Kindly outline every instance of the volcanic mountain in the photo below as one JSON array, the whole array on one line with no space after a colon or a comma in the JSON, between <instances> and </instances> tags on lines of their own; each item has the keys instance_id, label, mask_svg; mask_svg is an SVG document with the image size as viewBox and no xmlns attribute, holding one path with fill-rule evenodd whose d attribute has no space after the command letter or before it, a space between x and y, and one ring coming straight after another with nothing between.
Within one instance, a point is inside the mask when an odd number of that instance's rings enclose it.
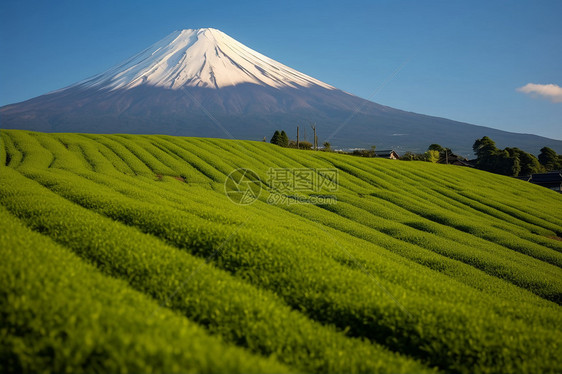
<instances>
[{"instance_id":1,"label":"volcanic mountain","mask_svg":"<svg viewBox=\"0 0 562 374\"><path fill-rule=\"evenodd\" d=\"M402 150L423 151L432 143L439 143L461 154L472 154L471 146L475 139L486 135L495 140L500 147L507 146L517 147L536 153L542 146L548 146L562 153L562 142L533 135L517 134L399 110L371 102L340 90L271 59L249 48L216 29L205 28L176 31L124 62L102 73L62 89L19 103L0 107L0 119L2 128L15 128L49 132L124 133L162 134L259 140L270 137L275 129L284 129L292 136L297 125L301 126L301 140L307 127L311 141L309 123L316 123L320 143L330 141L335 147L366 147L391 148Z\"/></svg>"}]
</instances>

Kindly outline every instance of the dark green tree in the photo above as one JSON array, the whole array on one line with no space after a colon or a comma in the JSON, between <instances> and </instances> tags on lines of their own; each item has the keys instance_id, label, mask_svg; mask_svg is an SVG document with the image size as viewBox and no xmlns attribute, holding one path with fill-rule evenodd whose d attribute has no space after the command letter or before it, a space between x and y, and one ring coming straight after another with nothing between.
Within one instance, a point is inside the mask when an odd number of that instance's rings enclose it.
<instances>
[{"instance_id":1,"label":"dark green tree","mask_svg":"<svg viewBox=\"0 0 562 374\"><path fill-rule=\"evenodd\" d=\"M519 154L510 155L507 150L497 152L499 153L495 162L498 165L496 173L511 176L518 176L521 170Z\"/></svg>"},{"instance_id":2,"label":"dark green tree","mask_svg":"<svg viewBox=\"0 0 562 374\"><path fill-rule=\"evenodd\" d=\"M511 158L512 157L518 157L520 165L520 170L519 175L523 175L525 176L533 174L542 172L544 169L535 156L522 150L518 148L506 148Z\"/></svg>"},{"instance_id":3,"label":"dark green tree","mask_svg":"<svg viewBox=\"0 0 562 374\"><path fill-rule=\"evenodd\" d=\"M476 167L483 170L499 173L499 170L504 168L503 163L501 159L500 150L496 146L494 141L485 135L482 139L477 139L473 145L473 150L477 158Z\"/></svg>"},{"instance_id":4,"label":"dark green tree","mask_svg":"<svg viewBox=\"0 0 562 374\"><path fill-rule=\"evenodd\" d=\"M269 142L276 145L280 145L280 139L281 135L279 131L277 129Z\"/></svg>"},{"instance_id":5,"label":"dark green tree","mask_svg":"<svg viewBox=\"0 0 562 374\"><path fill-rule=\"evenodd\" d=\"M441 145L434 143L428 147L428 151L436 151L441 153L442 152L445 150Z\"/></svg>"},{"instance_id":6,"label":"dark green tree","mask_svg":"<svg viewBox=\"0 0 562 374\"><path fill-rule=\"evenodd\" d=\"M559 157L555 151L548 147L543 147L540 151L538 158L538 160L542 166L543 165L547 172L548 171L555 170L561 168L562 166L559 162Z\"/></svg>"},{"instance_id":7,"label":"dark green tree","mask_svg":"<svg viewBox=\"0 0 562 374\"><path fill-rule=\"evenodd\" d=\"M473 150L476 155L479 159L482 158L486 158L492 156L498 152L498 150L494 141L485 135L482 139L477 139L473 145Z\"/></svg>"},{"instance_id":8,"label":"dark green tree","mask_svg":"<svg viewBox=\"0 0 562 374\"><path fill-rule=\"evenodd\" d=\"M476 167L479 169L495 173L511 176L518 176L521 170L521 162L520 157L522 151L511 148L507 148L503 150L497 148L494 141L487 136L476 140L473 146L473 149L477 157Z\"/></svg>"},{"instance_id":9,"label":"dark green tree","mask_svg":"<svg viewBox=\"0 0 562 374\"><path fill-rule=\"evenodd\" d=\"M289 145L289 140L288 136L284 130L280 133L279 144L280 146L284 147L288 147Z\"/></svg>"}]
</instances>

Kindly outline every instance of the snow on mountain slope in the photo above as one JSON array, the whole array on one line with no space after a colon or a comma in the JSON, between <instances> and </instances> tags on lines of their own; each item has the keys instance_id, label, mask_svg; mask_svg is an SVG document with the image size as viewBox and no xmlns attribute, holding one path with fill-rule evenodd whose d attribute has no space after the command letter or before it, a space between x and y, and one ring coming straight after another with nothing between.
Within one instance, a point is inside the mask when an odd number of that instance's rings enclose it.
<instances>
[{"instance_id":1,"label":"snow on mountain slope","mask_svg":"<svg viewBox=\"0 0 562 374\"><path fill-rule=\"evenodd\" d=\"M103 73L77 83L75 86L115 89L128 89L144 84L170 89L177 89L187 86L195 87L220 88L245 83L250 83L278 88L287 87L291 88L317 86L329 89L335 88L288 67L249 48L220 31L212 28L201 29L188 29L174 32L123 63L114 67Z\"/></svg>"},{"instance_id":2,"label":"snow on mountain slope","mask_svg":"<svg viewBox=\"0 0 562 374\"><path fill-rule=\"evenodd\" d=\"M123 63L95 76L59 90L0 108L0 126L6 129L22 129L51 132L118 133L161 134L207 137L235 137L241 139L260 140L271 135L276 130L283 129L290 133L299 124L304 131L310 122L317 122L321 141L330 141L333 146L344 148L371 147L422 152L432 143L443 144L460 154L471 156L473 140L487 135L495 140L499 147L512 146L537 154L544 145L562 153L562 141L521 134L509 133L489 128L402 111L365 100L331 86L279 63L247 47L218 30L206 28L176 31Z\"/></svg>"}]
</instances>

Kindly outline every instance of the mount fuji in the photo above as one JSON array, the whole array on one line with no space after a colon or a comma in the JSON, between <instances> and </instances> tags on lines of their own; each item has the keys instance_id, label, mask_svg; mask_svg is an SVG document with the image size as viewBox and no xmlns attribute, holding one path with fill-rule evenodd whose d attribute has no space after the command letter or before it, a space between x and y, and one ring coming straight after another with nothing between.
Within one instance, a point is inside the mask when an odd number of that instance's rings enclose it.
<instances>
[{"instance_id":1,"label":"mount fuji","mask_svg":"<svg viewBox=\"0 0 562 374\"><path fill-rule=\"evenodd\" d=\"M219 30L206 28L176 31L124 62L102 73L69 86L23 102L0 107L0 123L2 128L23 129L48 132L125 133L161 134L258 140L269 138L276 129L284 129L291 135L299 124L303 130L312 122L316 123L320 142L329 141L336 147L364 147L391 148L399 150L424 151L430 143L439 143L461 154L472 155L471 146L475 139L488 136L495 140L499 147L518 147L536 154L541 147L548 146L562 153L562 141L532 135L512 133L475 125L403 111L374 103L345 92L273 60L247 47Z\"/></svg>"}]
</instances>

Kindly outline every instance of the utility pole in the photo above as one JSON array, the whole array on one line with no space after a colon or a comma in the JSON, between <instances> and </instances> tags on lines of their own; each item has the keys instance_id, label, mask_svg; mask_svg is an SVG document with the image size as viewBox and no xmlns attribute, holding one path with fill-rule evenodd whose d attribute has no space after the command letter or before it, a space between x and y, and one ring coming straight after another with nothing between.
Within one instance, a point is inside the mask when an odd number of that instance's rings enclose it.
<instances>
[{"instance_id":1,"label":"utility pole","mask_svg":"<svg viewBox=\"0 0 562 374\"><path fill-rule=\"evenodd\" d=\"M317 150L317 142L316 127L316 123L311 123L310 125L313 130L314 134L313 143L313 149L316 150Z\"/></svg>"},{"instance_id":2,"label":"utility pole","mask_svg":"<svg viewBox=\"0 0 562 374\"><path fill-rule=\"evenodd\" d=\"M297 149L300 149L299 144L299 127L297 124L297 139L296 143L297 145Z\"/></svg>"}]
</instances>

